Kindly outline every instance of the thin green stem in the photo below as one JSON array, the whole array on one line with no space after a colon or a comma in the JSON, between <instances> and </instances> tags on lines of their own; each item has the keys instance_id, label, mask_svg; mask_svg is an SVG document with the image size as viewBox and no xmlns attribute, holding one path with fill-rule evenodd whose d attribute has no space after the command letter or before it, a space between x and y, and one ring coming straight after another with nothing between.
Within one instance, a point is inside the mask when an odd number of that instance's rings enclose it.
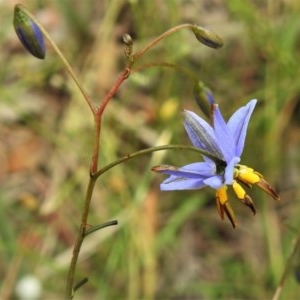
<instances>
[{"instance_id":1,"label":"thin green stem","mask_svg":"<svg viewBox=\"0 0 300 300\"><path fill-rule=\"evenodd\" d=\"M219 161L220 159L214 156L210 153L201 149L192 146L180 145L161 145L163 146L158 146L145 149L137 151L122 157L115 161L107 165L99 170L94 174L94 178L97 178L110 169L114 167L119 164L136 157L144 155L158 151L167 150L187 150L197 152L210 158L215 161Z\"/></svg>"},{"instance_id":2,"label":"thin green stem","mask_svg":"<svg viewBox=\"0 0 300 300\"><path fill-rule=\"evenodd\" d=\"M94 142L92 158L90 168L90 175L94 174L97 171L98 167L99 152L100 142L101 124L102 122L101 115L94 114Z\"/></svg>"},{"instance_id":3,"label":"thin green stem","mask_svg":"<svg viewBox=\"0 0 300 300\"><path fill-rule=\"evenodd\" d=\"M194 84L194 96L197 103L204 114L205 114L210 120L212 116L211 107L209 104L208 95L207 91L209 91L209 89L205 87L205 86L199 79L195 73L186 68L176 64L165 62L150 62L152 63L143 64L131 70L133 72L132 73L141 71L145 69L148 69L152 67L167 67L175 70L183 74L189 78Z\"/></svg>"},{"instance_id":4,"label":"thin green stem","mask_svg":"<svg viewBox=\"0 0 300 300\"><path fill-rule=\"evenodd\" d=\"M41 23L37 20L34 15L29 12L23 5L19 4L20 7L25 14L34 21L34 22L39 28L42 32L44 36L49 42L53 48L54 50L60 58L64 65L66 69L72 78L82 94L88 105L93 114L97 113L96 112L96 108L94 104L92 102L89 96L85 90L83 86L76 75L75 74L71 66L63 54L53 40Z\"/></svg>"},{"instance_id":5,"label":"thin green stem","mask_svg":"<svg viewBox=\"0 0 300 300\"><path fill-rule=\"evenodd\" d=\"M88 278L86 277L81 280L76 284L75 285L73 291L74 289L74 293L75 292L85 284L88 282Z\"/></svg>"},{"instance_id":6,"label":"thin green stem","mask_svg":"<svg viewBox=\"0 0 300 300\"><path fill-rule=\"evenodd\" d=\"M96 182L96 178L94 177L90 177L90 178L86 194L85 202L82 217L81 219L81 223L77 238L74 246L73 251L72 257L68 273L66 290L65 299L68 300L73 298L73 291L75 272L78 259L80 251L85 235L88 216L89 210L90 205L94 188Z\"/></svg>"},{"instance_id":7,"label":"thin green stem","mask_svg":"<svg viewBox=\"0 0 300 300\"><path fill-rule=\"evenodd\" d=\"M190 29L194 26L191 24L181 24L179 25L174 27L165 32L153 40L140 51L134 54L132 58L135 63L138 59L139 59L148 51L152 48L162 40L173 33L186 28Z\"/></svg>"},{"instance_id":8,"label":"thin green stem","mask_svg":"<svg viewBox=\"0 0 300 300\"><path fill-rule=\"evenodd\" d=\"M96 226L94 226L85 231L85 237L94 232L104 228L106 227L113 226L118 224L118 221L116 220L112 220Z\"/></svg>"},{"instance_id":9,"label":"thin green stem","mask_svg":"<svg viewBox=\"0 0 300 300\"><path fill-rule=\"evenodd\" d=\"M95 110L94 117L94 146L92 159L90 169L90 179L86 195L84 208L82 214L81 223L76 242L73 249L73 253L68 274L67 280L66 295L66 299L69 299L73 297L73 289L75 272L78 259L82 243L86 235L91 232L86 233L86 228L91 200L95 184L97 177L92 174L97 173L99 154L99 146L101 131L102 115L105 109L105 108L125 79L127 79L130 73L130 69L126 68L124 70L118 78L116 82L103 100L99 108Z\"/></svg>"},{"instance_id":10,"label":"thin green stem","mask_svg":"<svg viewBox=\"0 0 300 300\"><path fill-rule=\"evenodd\" d=\"M165 62L152 62L150 63L144 64L132 69L132 73L134 72L138 72L143 70L148 69L152 67L166 67L171 68L185 75L191 79L192 81L197 82L199 81L199 79L195 73L186 68L176 64Z\"/></svg>"}]
</instances>

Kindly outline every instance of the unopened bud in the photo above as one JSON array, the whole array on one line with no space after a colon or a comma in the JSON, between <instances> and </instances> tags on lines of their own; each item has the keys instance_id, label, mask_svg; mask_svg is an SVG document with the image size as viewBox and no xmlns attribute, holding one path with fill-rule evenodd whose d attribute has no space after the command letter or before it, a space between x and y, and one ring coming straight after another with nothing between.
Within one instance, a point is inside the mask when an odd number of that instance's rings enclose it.
<instances>
[{"instance_id":1,"label":"unopened bud","mask_svg":"<svg viewBox=\"0 0 300 300\"><path fill-rule=\"evenodd\" d=\"M221 38L215 33L209 30L199 26L194 25L192 28L192 30L195 35L195 36L199 42L209 47L217 49L222 47L223 46L223 42Z\"/></svg>"},{"instance_id":2,"label":"unopened bud","mask_svg":"<svg viewBox=\"0 0 300 300\"><path fill-rule=\"evenodd\" d=\"M195 99L198 105L204 114L208 117L210 117L211 111L211 106L214 102L214 100L211 91L205 86L203 82L199 81L194 86L193 92L194 94Z\"/></svg>"},{"instance_id":3,"label":"unopened bud","mask_svg":"<svg viewBox=\"0 0 300 300\"><path fill-rule=\"evenodd\" d=\"M22 6L19 4L14 7L14 18L13 22L16 33L19 39L25 48L34 56L40 59L44 59L46 53L43 35L41 31L37 25L27 15L22 9Z\"/></svg>"},{"instance_id":4,"label":"unopened bud","mask_svg":"<svg viewBox=\"0 0 300 300\"><path fill-rule=\"evenodd\" d=\"M122 38L123 40L124 45L125 43L125 54L127 58L131 57L133 49L133 44L132 37L127 33L125 33Z\"/></svg>"}]
</instances>

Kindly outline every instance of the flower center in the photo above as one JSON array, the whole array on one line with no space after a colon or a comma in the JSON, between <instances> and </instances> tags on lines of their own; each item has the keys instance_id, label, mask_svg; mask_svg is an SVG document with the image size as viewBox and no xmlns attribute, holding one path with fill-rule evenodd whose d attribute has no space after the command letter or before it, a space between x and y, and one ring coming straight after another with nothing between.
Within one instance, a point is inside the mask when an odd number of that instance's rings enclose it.
<instances>
[{"instance_id":1,"label":"flower center","mask_svg":"<svg viewBox=\"0 0 300 300\"><path fill-rule=\"evenodd\" d=\"M221 160L217 162L216 163L216 174L220 175L224 174L225 170L227 166L227 163L225 161L221 161Z\"/></svg>"}]
</instances>

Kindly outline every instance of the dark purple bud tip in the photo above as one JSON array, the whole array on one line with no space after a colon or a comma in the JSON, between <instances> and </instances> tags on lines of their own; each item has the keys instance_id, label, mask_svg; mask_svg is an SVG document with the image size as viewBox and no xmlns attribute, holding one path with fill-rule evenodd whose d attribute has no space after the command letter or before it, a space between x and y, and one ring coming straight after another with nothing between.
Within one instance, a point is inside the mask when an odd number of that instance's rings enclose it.
<instances>
[{"instance_id":1,"label":"dark purple bud tip","mask_svg":"<svg viewBox=\"0 0 300 300\"><path fill-rule=\"evenodd\" d=\"M37 25L30 19L22 9L22 6L19 4L15 6L14 13L14 18L13 22L16 33L23 46L34 56L40 59L44 59L46 53L44 40L43 35L41 31Z\"/></svg>"}]
</instances>

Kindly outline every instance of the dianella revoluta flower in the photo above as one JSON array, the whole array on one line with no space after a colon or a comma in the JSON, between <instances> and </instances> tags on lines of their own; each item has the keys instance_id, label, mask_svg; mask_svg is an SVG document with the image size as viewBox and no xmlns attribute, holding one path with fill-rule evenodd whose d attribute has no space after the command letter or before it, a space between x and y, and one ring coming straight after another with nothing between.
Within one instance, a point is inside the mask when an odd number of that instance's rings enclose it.
<instances>
[{"instance_id":1,"label":"dianella revoluta flower","mask_svg":"<svg viewBox=\"0 0 300 300\"><path fill-rule=\"evenodd\" d=\"M212 123L210 124L193 112L187 110L183 110L184 125L188 135L193 145L201 150L204 161L192 163L181 167L177 167L169 165L163 165L152 167L153 171L170 175L159 187L164 191L201 189L208 186L216 190L216 205L221 218L226 214L234 227L236 227L236 220L232 209L228 201L227 190L228 186L231 186L237 197L242 203L249 207L254 215L256 211L251 197L246 192L244 187L250 187L255 184L269 194L276 200L279 200L279 195L268 183L261 174L246 166L240 164L241 156L243 151L248 124L252 113L255 107L257 100L252 100L245 106L237 110L226 123L219 109L218 105L214 103L210 94L211 108L211 115Z\"/></svg>"},{"instance_id":2,"label":"dianella revoluta flower","mask_svg":"<svg viewBox=\"0 0 300 300\"><path fill-rule=\"evenodd\" d=\"M14 13L14 20L13 22L16 33L19 39L25 48L34 56L40 59L44 59L46 53L43 35L41 31L37 25L33 21L22 9L22 5L19 4L15 6Z\"/></svg>"}]
</instances>

